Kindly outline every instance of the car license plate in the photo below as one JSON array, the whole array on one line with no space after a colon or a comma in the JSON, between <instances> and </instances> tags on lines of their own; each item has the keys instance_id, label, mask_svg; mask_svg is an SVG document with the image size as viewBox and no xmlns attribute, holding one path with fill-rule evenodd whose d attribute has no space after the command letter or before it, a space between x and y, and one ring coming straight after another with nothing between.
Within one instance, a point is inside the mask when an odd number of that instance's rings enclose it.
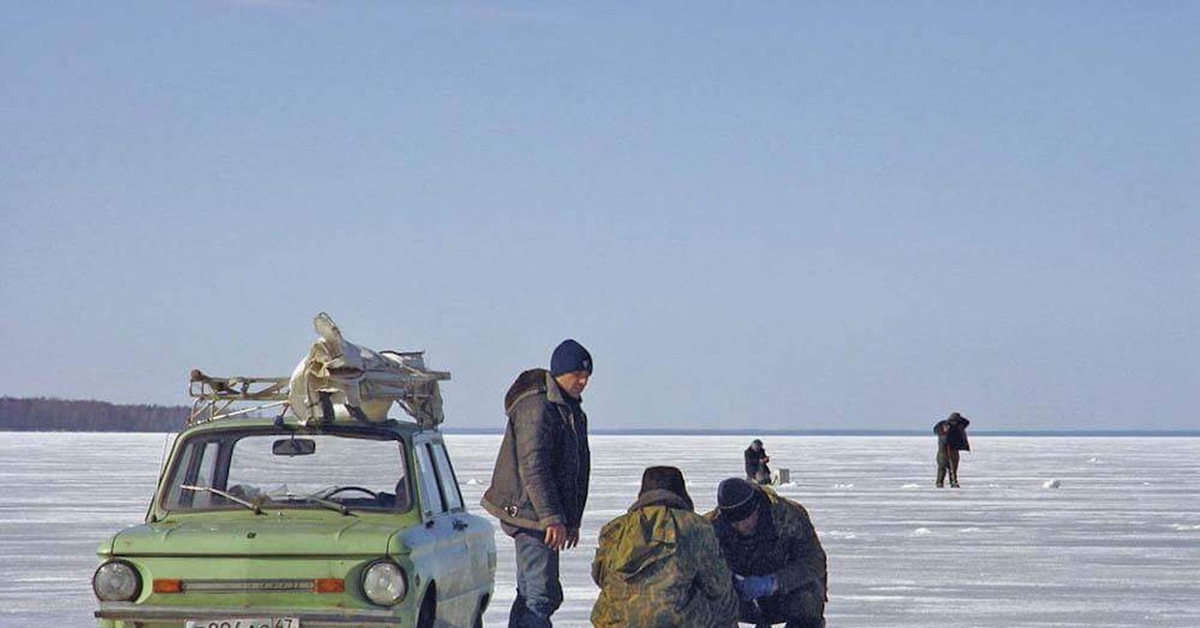
<instances>
[{"instance_id":1,"label":"car license plate","mask_svg":"<svg viewBox=\"0 0 1200 628\"><path fill-rule=\"evenodd\" d=\"M185 628L300 628L301 624L299 618L289 617L275 617L271 618L239 618L204 620L188 620Z\"/></svg>"}]
</instances>

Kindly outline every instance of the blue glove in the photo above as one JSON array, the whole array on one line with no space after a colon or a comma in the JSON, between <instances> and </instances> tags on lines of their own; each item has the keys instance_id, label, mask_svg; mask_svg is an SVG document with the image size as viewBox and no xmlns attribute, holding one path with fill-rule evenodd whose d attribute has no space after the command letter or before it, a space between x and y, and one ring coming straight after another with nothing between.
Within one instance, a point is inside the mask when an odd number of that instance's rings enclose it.
<instances>
[{"instance_id":1,"label":"blue glove","mask_svg":"<svg viewBox=\"0 0 1200 628\"><path fill-rule=\"evenodd\" d=\"M775 593L777 586L777 582L775 576L771 575L765 576L749 576L742 578L735 578L734 585L737 593L740 599L747 601L769 596Z\"/></svg>"}]
</instances>

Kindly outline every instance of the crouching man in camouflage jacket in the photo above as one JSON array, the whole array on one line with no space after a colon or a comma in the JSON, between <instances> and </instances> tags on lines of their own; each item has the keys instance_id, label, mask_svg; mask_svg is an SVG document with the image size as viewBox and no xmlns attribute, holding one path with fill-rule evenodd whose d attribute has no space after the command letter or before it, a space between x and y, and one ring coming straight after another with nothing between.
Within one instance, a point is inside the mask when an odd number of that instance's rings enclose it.
<instances>
[{"instance_id":1,"label":"crouching man in camouflage jacket","mask_svg":"<svg viewBox=\"0 0 1200 628\"><path fill-rule=\"evenodd\" d=\"M824 607L827 600L827 572L826 555L807 512L800 504L777 495L768 488L754 485L740 478L729 478L718 486L718 508L705 515L713 523L724 556L734 574L735 586L740 602L740 620L762 627L785 621L786 628L824 628Z\"/></svg>"},{"instance_id":2,"label":"crouching man in camouflage jacket","mask_svg":"<svg viewBox=\"0 0 1200 628\"><path fill-rule=\"evenodd\" d=\"M591 615L592 624L599 628L735 628L739 606L733 587L733 577L722 556L712 525L694 511L693 503L686 490L682 473L676 467L650 467L645 470L638 498L625 514L614 519L602 528L592 569L592 578L601 590Z\"/></svg>"}]
</instances>

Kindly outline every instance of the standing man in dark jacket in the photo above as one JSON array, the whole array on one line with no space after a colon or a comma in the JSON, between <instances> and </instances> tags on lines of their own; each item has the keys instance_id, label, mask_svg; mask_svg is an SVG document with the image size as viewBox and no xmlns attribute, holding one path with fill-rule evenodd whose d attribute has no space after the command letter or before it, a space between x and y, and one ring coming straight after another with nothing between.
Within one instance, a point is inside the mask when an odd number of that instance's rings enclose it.
<instances>
[{"instance_id":1,"label":"standing man in dark jacket","mask_svg":"<svg viewBox=\"0 0 1200 628\"><path fill-rule=\"evenodd\" d=\"M482 498L482 506L499 519L503 530L514 539L517 562L517 592L509 616L509 628L542 628L552 626L550 618L564 600L559 575L559 550L576 547L588 491L590 464L586 415L581 408L581 397L594 367L588 350L571 338L559 344L552 354L550 369L531 369L520 374L504 397L508 422L494 468L492 483Z\"/></svg>"},{"instance_id":2,"label":"standing man in dark jacket","mask_svg":"<svg viewBox=\"0 0 1200 628\"><path fill-rule=\"evenodd\" d=\"M755 438L750 445L744 452L744 461L747 480L760 484L771 484L771 473L767 464L770 459L766 453L761 440Z\"/></svg>"},{"instance_id":3,"label":"standing man in dark jacket","mask_svg":"<svg viewBox=\"0 0 1200 628\"><path fill-rule=\"evenodd\" d=\"M740 620L762 627L785 621L786 628L825 628L824 609L827 598L827 559L806 508L796 502L779 496L769 488L756 485L740 478L729 478L719 484L717 496L718 508L705 515L712 522L724 556L734 576L734 586L740 601Z\"/></svg>"},{"instance_id":4,"label":"standing man in dark jacket","mask_svg":"<svg viewBox=\"0 0 1200 628\"><path fill-rule=\"evenodd\" d=\"M951 488L960 488L957 475L960 458L959 452L963 450L969 451L970 447L966 432L966 428L970 423L968 419L957 412L952 412L947 419L938 422L934 427L934 433L938 436L937 471L936 487L940 488L944 487L944 481L948 471Z\"/></svg>"}]
</instances>

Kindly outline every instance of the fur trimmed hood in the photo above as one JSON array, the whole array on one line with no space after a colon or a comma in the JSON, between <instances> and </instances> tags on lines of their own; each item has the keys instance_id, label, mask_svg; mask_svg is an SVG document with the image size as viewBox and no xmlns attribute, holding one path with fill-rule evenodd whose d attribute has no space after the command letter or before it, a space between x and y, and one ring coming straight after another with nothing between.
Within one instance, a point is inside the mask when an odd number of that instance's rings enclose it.
<instances>
[{"instance_id":1,"label":"fur trimmed hood","mask_svg":"<svg viewBox=\"0 0 1200 628\"><path fill-rule=\"evenodd\" d=\"M548 401L561 405L566 405L567 401L563 396L561 389L548 370L543 368L533 368L520 373L505 395L504 405L505 413L509 414L517 403L526 397L532 395L545 394Z\"/></svg>"}]
</instances>

